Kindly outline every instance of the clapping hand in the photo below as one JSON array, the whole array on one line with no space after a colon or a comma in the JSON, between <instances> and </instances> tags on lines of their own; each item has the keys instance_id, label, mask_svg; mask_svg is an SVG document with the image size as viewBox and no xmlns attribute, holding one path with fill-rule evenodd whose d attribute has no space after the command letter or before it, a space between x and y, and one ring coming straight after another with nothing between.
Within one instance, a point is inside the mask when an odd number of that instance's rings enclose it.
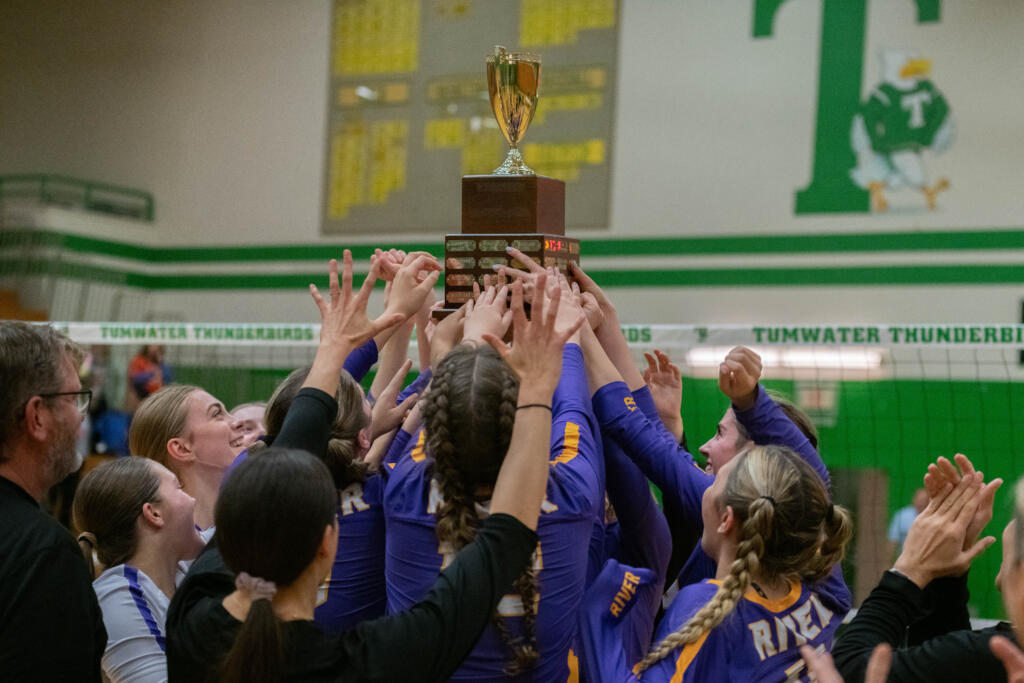
<instances>
[{"instance_id":1,"label":"clapping hand","mask_svg":"<svg viewBox=\"0 0 1024 683\"><path fill-rule=\"evenodd\" d=\"M972 475L976 472L973 464L965 455L957 453L954 457L956 467L946 457L939 457L935 463L929 465L924 480L925 488L930 498L935 498L946 484L956 485L964 477ZM978 537L984 528L992 518L994 498L996 492L1003 482L1002 478L996 478L986 484L982 487L979 507L967 530L964 540L964 551L968 549Z\"/></svg>"},{"instance_id":2,"label":"clapping hand","mask_svg":"<svg viewBox=\"0 0 1024 683\"><path fill-rule=\"evenodd\" d=\"M995 542L995 538L990 536L974 542L967 535L983 501L981 472L973 472L962 477L956 485L947 482L915 520L909 530L901 552L894 566L895 570L904 575L922 589L935 578L946 576L959 576L965 573L974 559ZM987 504L990 509L992 504L990 499ZM986 513L991 517L991 509Z\"/></svg>"}]
</instances>

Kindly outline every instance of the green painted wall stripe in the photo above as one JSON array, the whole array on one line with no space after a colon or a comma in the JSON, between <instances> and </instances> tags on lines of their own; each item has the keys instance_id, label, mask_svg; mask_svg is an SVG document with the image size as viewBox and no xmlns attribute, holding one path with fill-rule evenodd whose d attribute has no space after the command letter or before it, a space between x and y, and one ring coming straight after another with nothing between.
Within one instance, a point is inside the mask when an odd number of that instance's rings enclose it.
<instances>
[{"instance_id":1,"label":"green painted wall stripe","mask_svg":"<svg viewBox=\"0 0 1024 683\"><path fill-rule=\"evenodd\" d=\"M626 270L591 270L591 274L600 285L608 287L675 287L896 285L991 284L1024 284L1024 265L951 265L845 267L827 268L728 268L720 269L698 268ZM303 289L311 282L326 286L326 275L319 272L289 273L215 273L154 275L58 261L11 259L0 259L0 269L6 274L51 275L158 290L220 290Z\"/></svg>"},{"instance_id":2,"label":"green painted wall stripe","mask_svg":"<svg viewBox=\"0 0 1024 683\"><path fill-rule=\"evenodd\" d=\"M803 235L775 235L708 237L583 238L584 256L688 256L758 254L860 253L880 251L957 251L1008 249L1024 249L1024 228L1004 230L989 230ZM295 245L151 247L64 233L23 229L0 230L0 248L35 246L57 246L73 251L140 260L155 263L197 263L263 261L322 261L339 256L344 244ZM435 242L400 243L393 245L406 251L423 250L441 256L442 238L440 234ZM368 259L375 247L367 245L349 246L355 259Z\"/></svg>"}]
</instances>

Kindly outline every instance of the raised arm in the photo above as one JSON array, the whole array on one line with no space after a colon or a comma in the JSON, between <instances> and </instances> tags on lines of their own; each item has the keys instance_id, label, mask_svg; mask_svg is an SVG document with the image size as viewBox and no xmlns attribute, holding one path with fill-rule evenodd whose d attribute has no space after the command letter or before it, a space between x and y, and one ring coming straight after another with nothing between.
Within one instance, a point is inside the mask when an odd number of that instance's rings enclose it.
<instances>
[{"instance_id":1,"label":"raised arm","mask_svg":"<svg viewBox=\"0 0 1024 683\"><path fill-rule=\"evenodd\" d=\"M830 489L830 475L815 446L799 427L790 419L759 383L762 371L761 357L749 349L741 346L731 349L719 368L719 388L730 399L737 420L747 431L749 438L759 445L772 444L786 446L793 450L815 469L826 486Z\"/></svg>"},{"instance_id":2,"label":"raised arm","mask_svg":"<svg viewBox=\"0 0 1024 683\"><path fill-rule=\"evenodd\" d=\"M697 466L691 455L669 439L662 438L657 427L639 410L627 385L620 380L617 372L595 336L585 328L581 335L588 376L593 392L593 404L602 432L614 440L627 456L635 462L645 476L661 489L663 496L671 497L693 524L700 525L702 493L714 479Z\"/></svg>"}]
</instances>

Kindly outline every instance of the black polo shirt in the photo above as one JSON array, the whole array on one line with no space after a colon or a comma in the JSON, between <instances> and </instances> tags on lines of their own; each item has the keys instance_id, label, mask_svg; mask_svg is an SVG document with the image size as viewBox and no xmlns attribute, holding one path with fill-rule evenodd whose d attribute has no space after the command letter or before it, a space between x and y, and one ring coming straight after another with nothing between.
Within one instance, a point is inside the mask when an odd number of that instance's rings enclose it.
<instances>
[{"instance_id":1,"label":"black polo shirt","mask_svg":"<svg viewBox=\"0 0 1024 683\"><path fill-rule=\"evenodd\" d=\"M23 488L0 476L0 677L5 681L101 681L100 662L107 640L101 612L78 545L66 529L42 510L37 502Z\"/></svg>"}]
</instances>

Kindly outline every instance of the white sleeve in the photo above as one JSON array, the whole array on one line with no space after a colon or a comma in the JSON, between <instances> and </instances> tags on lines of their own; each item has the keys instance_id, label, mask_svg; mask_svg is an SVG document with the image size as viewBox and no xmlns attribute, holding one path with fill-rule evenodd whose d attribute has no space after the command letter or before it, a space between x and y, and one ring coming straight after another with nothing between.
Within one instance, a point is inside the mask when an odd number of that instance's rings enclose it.
<instances>
[{"instance_id":1,"label":"white sleeve","mask_svg":"<svg viewBox=\"0 0 1024 683\"><path fill-rule=\"evenodd\" d=\"M106 593L100 600L104 623L108 634L107 646L102 659L102 669L105 676L114 683L167 683L167 666L164 641L163 618L158 620L141 590L133 594L127 581L115 589Z\"/></svg>"}]
</instances>

